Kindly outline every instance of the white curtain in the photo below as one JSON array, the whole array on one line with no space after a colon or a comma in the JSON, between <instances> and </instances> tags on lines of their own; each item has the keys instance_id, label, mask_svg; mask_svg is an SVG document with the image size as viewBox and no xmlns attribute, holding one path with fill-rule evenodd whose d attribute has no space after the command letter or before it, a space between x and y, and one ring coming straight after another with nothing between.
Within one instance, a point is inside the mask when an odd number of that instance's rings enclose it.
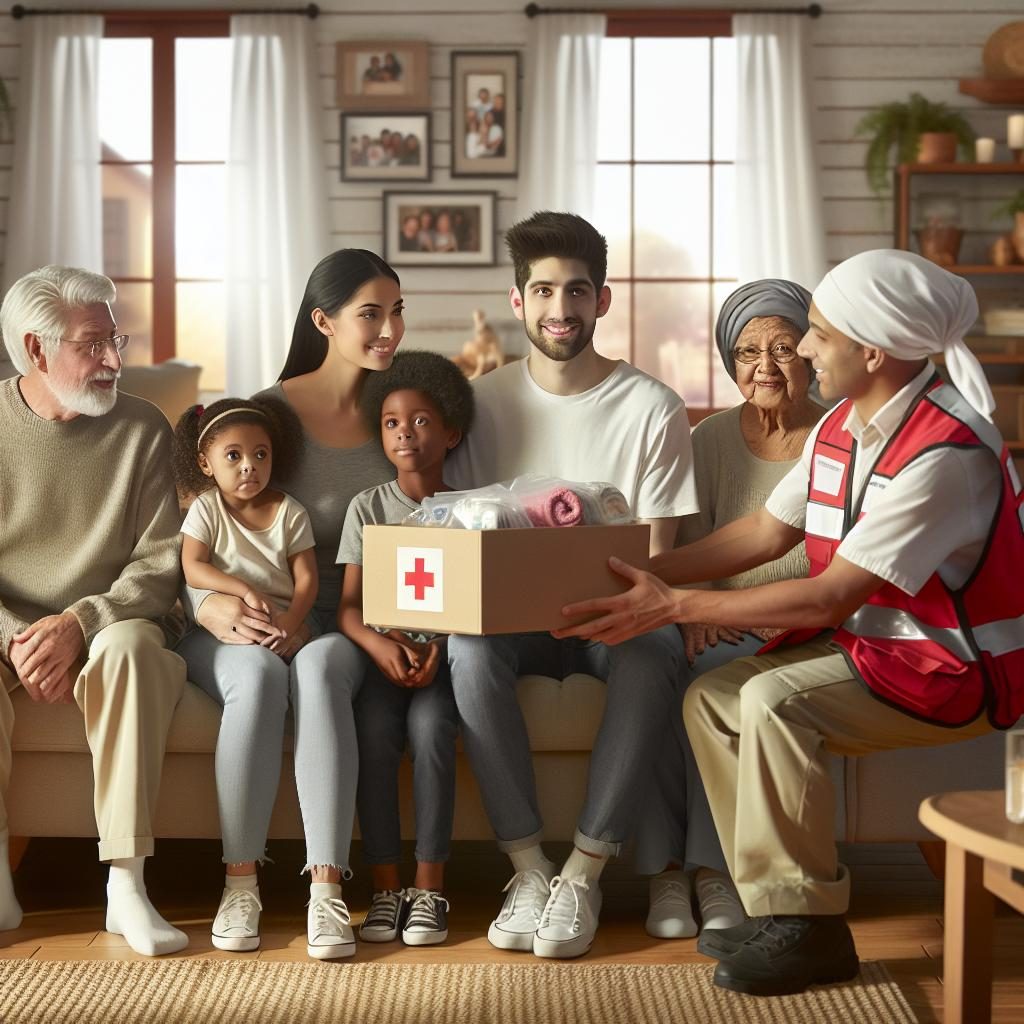
<instances>
[{"instance_id":1,"label":"white curtain","mask_svg":"<svg viewBox=\"0 0 1024 1024\"><path fill-rule=\"evenodd\" d=\"M823 213L811 119L810 88L805 41L807 17L790 15L735 15L732 26L737 42L737 222L739 234L739 276L741 282L767 277L788 278L813 290L826 271Z\"/></svg>"},{"instance_id":2,"label":"white curtain","mask_svg":"<svg viewBox=\"0 0 1024 1024\"><path fill-rule=\"evenodd\" d=\"M4 260L4 290L29 271L48 264L72 265L98 272L103 271L102 213L98 103L100 45L103 33L103 18L89 15L28 17L22 23L22 45L18 91L10 210Z\"/></svg>"},{"instance_id":3,"label":"white curtain","mask_svg":"<svg viewBox=\"0 0 1024 1024\"><path fill-rule=\"evenodd\" d=\"M597 115L601 43L605 35L606 17L593 14L540 15L529 21L524 98L525 110L518 207L521 217L542 209L573 212L593 221L597 163Z\"/></svg>"},{"instance_id":4,"label":"white curtain","mask_svg":"<svg viewBox=\"0 0 1024 1024\"><path fill-rule=\"evenodd\" d=\"M232 52L231 136L228 175L227 264L227 394L248 395L273 383L284 363L295 318L309 272L329 250L327 195L317 62L310 19L293 15L239 15L231 18Z\"/></svg>"}]
</instances>

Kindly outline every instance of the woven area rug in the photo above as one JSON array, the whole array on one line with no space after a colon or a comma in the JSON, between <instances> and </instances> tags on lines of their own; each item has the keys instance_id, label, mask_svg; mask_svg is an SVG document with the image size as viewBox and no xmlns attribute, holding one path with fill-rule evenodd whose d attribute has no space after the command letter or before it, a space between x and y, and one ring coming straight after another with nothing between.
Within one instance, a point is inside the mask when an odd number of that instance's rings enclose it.
<instances>
[{"instance_id":1,"label":"woven area rug","mask_svg":"<svg viewBox=\"0 0 1024 1024\"><path fill-rule=\"evenodd\" d=\"M585 1024L636 1024L687 1021L699 1024L736 1021L745 1024L915 1024L916 1018L881 963L865 963L856 982L815 989L798 996L761 999L721 991L711 984L712 965L424 965L290 964L189 959L148 963L108 961L37 961L26 959L0 962L0 1020L5 1024L144 1024L187 1024L276 1024L280 1022L371 1022L403 1024Z\"/></svg>"}]
</instances>

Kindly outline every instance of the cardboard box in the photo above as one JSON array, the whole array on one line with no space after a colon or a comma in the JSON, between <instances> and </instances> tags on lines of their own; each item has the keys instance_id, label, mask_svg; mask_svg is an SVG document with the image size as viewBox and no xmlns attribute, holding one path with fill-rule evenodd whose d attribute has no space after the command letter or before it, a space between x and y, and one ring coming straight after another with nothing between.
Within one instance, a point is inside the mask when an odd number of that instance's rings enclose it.
<instances>
[{"instance_id":1,"label":"cardboard box","mask_svg":"<svg viewBox=\"0 0 1024 1024\"><path fill-rule=\"evenodd\" d=\"M374 625L436 632L480 635L552 630L572 623L561 615L563 605L587 598L618 594L630 588L626 581L611 571L606 562L612 554L635 566L646 569L649 563L649 524L489 530L485 531L385 525L363 528L363 621Z\"/></svg>"}]
</instances>

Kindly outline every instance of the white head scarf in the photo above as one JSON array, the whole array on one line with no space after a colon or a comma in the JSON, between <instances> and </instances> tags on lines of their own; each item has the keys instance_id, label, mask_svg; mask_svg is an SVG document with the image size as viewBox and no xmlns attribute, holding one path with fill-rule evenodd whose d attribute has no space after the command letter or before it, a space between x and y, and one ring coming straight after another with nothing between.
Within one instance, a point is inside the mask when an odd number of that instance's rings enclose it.
<instances>
[{"instance_id":1,"label":"white head scarf","mask_svg":"<svg viewBox=\"0 0 1024 1024\"><path fill-rule=\"evenodd\" d=\"M984 418L991 420L995 402L982 368L962 338L978 317L978 303L972 287L962 278L913 253L900 250L872 250L850 257L828 273L812 294L813 303L833 327L860 344L879 348L902 360L915 360L942 353L953 385Z\"/></svg>"}]
</instances>

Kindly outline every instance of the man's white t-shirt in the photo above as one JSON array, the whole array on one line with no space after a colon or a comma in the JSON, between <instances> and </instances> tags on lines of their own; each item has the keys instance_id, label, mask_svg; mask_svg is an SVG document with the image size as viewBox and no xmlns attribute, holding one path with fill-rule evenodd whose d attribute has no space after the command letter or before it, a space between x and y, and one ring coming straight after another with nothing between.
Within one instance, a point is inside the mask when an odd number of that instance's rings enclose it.
<instances>
[{"instance_id":1,"label":"man's white t-shirt","mask_svg":"<svg viewBox=\"0 0 1024 1024\"><path fill-rule=\"evenodd\" d=\"M621 360L604 381L580 395L555 396L534 383L525 359L486 374L474 382L476 416L471 431L445 462L445 481L458 490L478 487L532 473L578 482L601 481L613 484L625 495L635 516L641 519L678 517L698 511L692 460L689 425L683 401L667 386Z\"/></svg>"}]
</instances>

